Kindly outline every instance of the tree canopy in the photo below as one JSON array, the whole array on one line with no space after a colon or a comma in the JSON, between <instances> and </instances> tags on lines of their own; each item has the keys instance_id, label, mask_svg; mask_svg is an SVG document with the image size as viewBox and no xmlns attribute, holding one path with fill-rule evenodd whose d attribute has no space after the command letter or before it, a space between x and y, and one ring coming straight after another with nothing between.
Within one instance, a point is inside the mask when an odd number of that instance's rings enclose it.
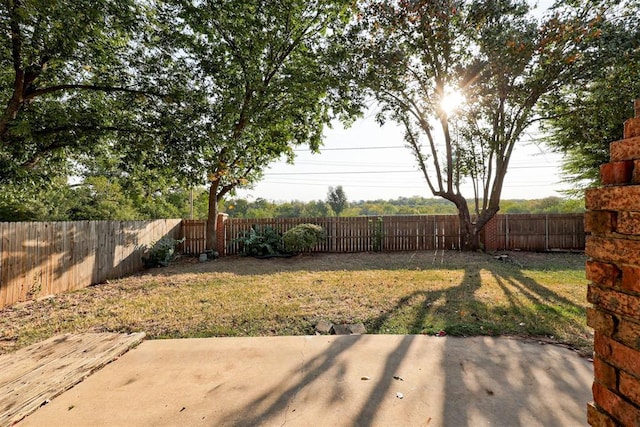
<instances>
[{"instance_id":1,"label":"tree canopy","mask_svg":"<svg viewBox=\"0 0 640 427\"><path fill-rule=\"evenodd\" d=\"M602 153L627 111L616 109L637 95L638 31L638 1L561 2L541 21L531 16L525 0L462 1L367 0L356 3L350 0L145 1L133 0L8 0L0 3L0 27L7 36L0 41L0 211L27 218L104 218L117 208L117 218L183 214L186 188L209 185L209 224L213 227L219 203L236 188L256 182L270 162L283 156L293 160L293 147L304 145L318 151L324 129L335 116L347 121L359 114L365 96L372 96L382 108L378 120L395 120L406 128L406 141L425 177L428 189L454 204L465 227L464 243L470 248L483 225L498 210L502 185L512 151L530 125L540 119L539 110L552 115L555 147L575 153L573 171L600 161L587 155ZM312 207L289 206L289 212L328 212L329 206L320 200ZM459 90L466 101L453 111L441 103ZM473 195L461 195L462 183L472 183ZM583 114L588 125L581 128L575 114ZM589 140L593 145L571 143L577 139ZM50 203L40 203L44 193L50 194Z\"/></svg>"},{"instance_id":2,"label":"tree canopy","mask_svg":"<svg viewBox=\"0 0 640 427\"><path fill-rule=\"evenodd\" d=\"M633 117L633 100L640 97L640 1L625 1L608 8L602 16L601 35L596 41L595 49L599 52L591 64L590 73L566 86L562 90L549 94L542 106L542 114L551 118L545 125L547 141L556 151L566 154L563 169L566 180L572 183L571 194L581 195L585 187L598 185L600 181L599 166L609 161L609 144L622 138L624 120Z\"/></svg>"},{"instance_id":3,"label":"tree canopy","mask_svg":"<svg viewBox=\"0 0 640 427\"><path fill-rule=\"evenodd\" d=\"M133 194L146 194L208 183L210 187L210 218L215 219L218 202L238 186L252 185L271 161L284 156L293 158L292 146L306 144L316 151L321 144L323 127L338 115L346 119L358 113L357 97L350 91L350 80L341 78L340 59L346 52L335 41L351 18L352 2L343 0L309 2L298 0L268 1L264 0L207 2L172 0L153 2L101 0L95 1L12 1L0 4L1 26L10 37L2 42L2 91L0 97L5 107L0 119L0 183L25 185L26 178L35 183L38 177L71 176L83 181L74 191L84 188L97 197L102 175ZM96 158L110 163L106 169L96 163ZM142 191L139 185L148 186L149 192Z\"/></svg>"},{"instance_id":4,"label":"tree canopy","mask_svg":"<svg viewBox=\"0 0 640 427\"><path fill-rule=\"evenodd\" d=\"M513 0L472 1L454 0L432 1L398 1L373 0L365 2L359 16L358 35L355 51L362 53L354 61L354 68L361 68L360 79L381 106L380 121L393 120L404 126L406 143L413 153L431 192L455 204L463 226L462 246L468 249L478 249L478 236L485 223L498 212L503 184L513 150L527 129L537 120L536 107L544 95L557 90L573 80L591 60L590 41L599 36L599 9L592 6L574 7L570 5L556 8L540 21L531 16L528 2ZM457 112L450 111L442 105L450 94L459 92L466 98ZM465 181L472 183L474 208L470 208L460 189Z\"/></svg>"},{"instance_id":5,"label":"tree canopy","mask_svg":"<svg viewBox=\"0 0 640 427\"><path fill-rule=\"evenodd\" d=\"M323 128L336 116L350 116L357 112L357 103L349 103L347 82L340 78L336 65L341 49L334 40L342 31L350 17L350 2L345 0L307 2L303 0L251 0L238 3L234 1L200 2L168 1L160 6L158 17L160 37L169 45L156 53L164 65L181 85L175 92L176 97L163 113L159 125L165 130L161 144L155 146L156 156L148 156L147 161L168 163L180 174L189 177L194 184L208 183L210 189L209 246L213 245L215 220L218 202L238 186L247 186L256 181L270 162L283 156L293 158L292 147L305 144L315 151L321 145Z\"/></svg>"},{"instance_id":6,"label":"tree canopy","mask_svg":"<svg viewBox=\"0 0 640 427\"><path fill-rule=\"evenodd\" d=\"M78 152L90 153L103 136L123 127L129 107L138 103L138 98L143 92L137 83L137 72L129 64L133 34L140 30L139 21L145 9L135 0L85 0L37 1L12 0L0 2L0 28L5 35L0 42L0 101L2 108L0 115L0 182L30 180L54 172L64 167L71 154Z\"/></svg>"},{"instance_id":7,"label":"tree canopy","mask_svg":"<svg viewBox=\"0 0 640 427\"><path fill-rule=\"evenodd\" d=\"M344 191L343 187L339 185L340 186L334 187L329 187L327 197L327 202L332 209L336 216L340 216L341 213L347 208L348 204L346 193Z\"/></svg>"}]
</instances>

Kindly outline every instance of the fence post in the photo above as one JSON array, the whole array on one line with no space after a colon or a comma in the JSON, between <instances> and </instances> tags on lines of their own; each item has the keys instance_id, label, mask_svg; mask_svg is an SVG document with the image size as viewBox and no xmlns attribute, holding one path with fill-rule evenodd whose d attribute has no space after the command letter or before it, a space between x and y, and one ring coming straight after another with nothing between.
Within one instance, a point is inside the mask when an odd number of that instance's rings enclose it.
<instances>
[{"instance_id":1,"label":"fence post","mask_svg":"<svg viewBox=\"0 0 640 427\"><path fill-rule=\"evenodd\" d=\"M219 213L216 220L216 236L217 248L218 256L224 256L225 254L227 244L226 240L225 223L229 215L225 213Z\"/></svg>"},{"instance_id":2,"label":"fence post","mask_svg":"<svg viewBox=\"0 0 640 427\"><path fill-rule=\"evenodd\" d=\"M512 248L509 248L509 216L507 213L505 216L505 250L509 250Z\"/></svg>"},{"instance_id":3,"label":"fence post","mask_svg":"<svg viewBox=\"0 0 640 427\"><path fill-rule=\"evenodd\" d=\"M545 251L549 251L549 217L547 213L545 216Z\"/></svg>"},{"instance_id":4,"label":"fence post","mask_svg":"<svg viewBox=\"0 0 640 427\"><path fill-rule=\"evenodd\" d=\"M337 218L332 216L331 221L331 229L332 227L331 234L331 252L333 253L337 252L337 235L336 237L337 229Z\"/></svg>"}]
</instances>

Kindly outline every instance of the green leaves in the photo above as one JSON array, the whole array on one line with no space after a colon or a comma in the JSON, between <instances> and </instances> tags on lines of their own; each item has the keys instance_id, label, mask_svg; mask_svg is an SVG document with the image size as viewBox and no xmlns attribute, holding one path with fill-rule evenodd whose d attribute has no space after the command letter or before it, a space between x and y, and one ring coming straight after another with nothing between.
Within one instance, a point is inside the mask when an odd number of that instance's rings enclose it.
<instances>
[{"instance_id":1,"label":"green leaves","mask_svg":"<svg viewBox=\"0 0 640 427\"><path fill-rule=\"evenodd\" d=\"M135 89L135 73L128 63L132 31L139 29L136 18L140 10L135 0L92 0L32 0L27 1L3 2L0 6L0 30L9 36L0 40L0 101L3 106L0 116L0 156L8 167L0 171L0 182L14 181L26 174L48 173L57 169L62 172L66 160L75 153L90 150L98 144L107 133L113 131L116 123L121 123L131 104L128 99Z\"/></svg>"},{"instance_id":2,"label":"green leaves","mask_svg":"<svg viewBox=\"0 0 640 427\"><path fill-rule=\"evenodd\" d=\"M340 213L347 208L348 204L347 197L341 185L336 187L329 187L327 197L327 202L331 207L336 216L340 216Z\"/></svg>"},{"instance_id":3,"label":"green leaves","mask_svg":"<svg viewBox=\"0 0 640 427\"><path fill-rule=\"evenodd\" d=\"M169 67L167 83L175 90L176 98L162 115L160 124L165 131L163 153L180 171L189 171L189 176L196 182L217 180L220 198L237 186L249 185L261 176L261 171L272 161L282 156L293 157L292 146L305 144L316 150L320 146L323 126L336 114L351 114L348 103L329 94L343 84L329 64L329 57L335 49L335 38L340 33L348 1L316 1L287 0L273 1L251 0L241 3L228 1L188 3L178 1L168 2L159 16L159 38L170 41L170 48L159 54L159 59Z\"/></svg>"},{"instance_id":4,"label":"green leaves","mask_svg":"<svg viewBox=\"0 0 640 427\"><path fill-rule=\"evenodd\" d=\"M585 50L589 55L589 62L584 65L584 73L562 89L548 95L541 106L542 113L552 118L544 127L550 135L547 140L554 150L565 154L564 173L566 181L573 183L576 189L570 193L581 196L585 187L599 185L599 166L609 161L609 144L622 138L622 126L624 121L633 116L633 100L640 95L640 9L640 3L636 1L624 1L607 10L593 26L587 28L594 34L590 40L591 46Z\"/></svg>"}]
</instances>

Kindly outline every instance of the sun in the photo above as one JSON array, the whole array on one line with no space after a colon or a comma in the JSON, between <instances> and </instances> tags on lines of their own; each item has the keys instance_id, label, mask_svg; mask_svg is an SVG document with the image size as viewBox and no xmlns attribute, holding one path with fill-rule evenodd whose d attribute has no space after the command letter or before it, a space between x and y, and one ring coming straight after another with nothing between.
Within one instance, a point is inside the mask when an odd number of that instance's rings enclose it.
<instances>
[{"instance_id":1,"label":"sun","mask_svg":"<svg viewBox=\"0 0 640 427\"><path fill-rule=\"evenodd\" d=\"M441 99L439 105L442 110L449 116L456 112L459 107L467 101L464 95L460 90L447 86L444 91L444 95Z\"/></svg>"}]
</instances>

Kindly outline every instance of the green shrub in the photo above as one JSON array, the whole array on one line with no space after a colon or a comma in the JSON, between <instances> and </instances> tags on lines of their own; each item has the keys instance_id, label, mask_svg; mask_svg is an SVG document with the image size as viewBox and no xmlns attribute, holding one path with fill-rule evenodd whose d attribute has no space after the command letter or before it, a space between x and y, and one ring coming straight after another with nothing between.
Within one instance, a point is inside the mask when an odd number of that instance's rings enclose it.
<instances>
[{"instance_id":1,"label":"green shrub","mask_svg":"<svg viewBox=\"0 0 640 427\"><path fill-rule=\"evenodd\" d=\"M383 250L384 226L382 217L378 217L376 221L369 220L369 224L371 225L372 235L372 242L373 250L378 252Z\"/></svg>"},{"instance_id":2,"label":"green shrub","mask_svg":"<svg viewBox=\"0 0 640 427\"><path fill-rule=\"evenodd\" d=\"M254 225L250 230L241 233L239 237L233 240L231 243L240 243L240 255L245 256L273 256L284 253L282 235L270 226L261 227Z\"/></svg>"},{"instance_id":3,"label":"green shrub","mask_svg":"<svg viewBox=\"0 0 640 427\"><path fill-rule=\"evenodd\" d=\"M326 236L324 230L321 226L314 224L300 224L290 229L284 233L283 238L284 246L287 251L294 253L299 253L308 251L320 242L325 239Z\"/></svg>"},{"instance_id":4,"label":"green shrub","mask_svg":"<svg viewBox=\"0 0 640 427\"><path fill-rule=\"evenodd\" d=\"M184 242L185 238L178 240L171 237L164 237L150 245L152 246L143 245L143 251L146 256L142 257L143 264L148 268L163 266L168 266L171 261L175 256L175 249L177 244Z\"/></svg>"}]
</instances>

